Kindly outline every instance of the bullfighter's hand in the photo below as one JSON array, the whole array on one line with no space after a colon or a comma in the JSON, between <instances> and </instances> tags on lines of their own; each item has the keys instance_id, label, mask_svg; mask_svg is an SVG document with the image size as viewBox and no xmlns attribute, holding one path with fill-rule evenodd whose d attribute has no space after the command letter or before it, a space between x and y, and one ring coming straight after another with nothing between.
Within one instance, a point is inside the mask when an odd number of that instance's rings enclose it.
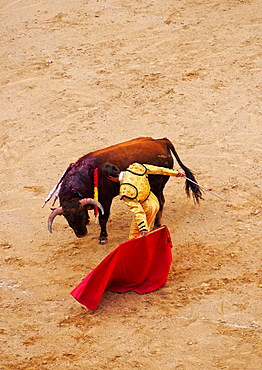
<instances>
[{"instance_id":1,"label":"bullfighter's hand","mask_svg":"<svg viewBox=\"0 0 262 370\"><path fill-rule=\"evenodd\" d=\"M175 176L178 177L185 177L186 175L182 173L178 172L179 173Z\"/></svg>"},{"instance_id":2,"label":"bullfighter's hand","mask_svg":"<svg viewBox=\"0 0 262 370\"><path fill-rule=\"evenodd\" d=\"M145 230L143 231L141 231L140 234L141 236L146 237L148 235L149 231Z\"/></svg>"}]
</instances>

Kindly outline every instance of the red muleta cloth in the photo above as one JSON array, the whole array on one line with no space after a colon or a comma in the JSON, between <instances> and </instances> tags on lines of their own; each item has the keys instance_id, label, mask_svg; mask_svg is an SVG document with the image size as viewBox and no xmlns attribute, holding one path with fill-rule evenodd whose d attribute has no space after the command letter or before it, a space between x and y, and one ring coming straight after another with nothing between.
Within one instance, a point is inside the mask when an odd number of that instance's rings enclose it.
<instances>
[{"instance_id":1,"label":"red muleta cloth","mask_svg":"<svg viewBox=\"0 0 262 370\"><path fill-rule=\"evenodd\" d=\"M103 294L105 290L122 293L129 291L134 291L142 294L150 292L162 287L166 283L172 260L172 255L171 251L172 245L170 234L166 226L162 226L150 232L147 237L140 237L129 240L121 244L113 251L93 270L85 277L82 281L70 294L80 303L84 305L91 310L95 310L98 306Z\"/></svg>"}]
</instances>

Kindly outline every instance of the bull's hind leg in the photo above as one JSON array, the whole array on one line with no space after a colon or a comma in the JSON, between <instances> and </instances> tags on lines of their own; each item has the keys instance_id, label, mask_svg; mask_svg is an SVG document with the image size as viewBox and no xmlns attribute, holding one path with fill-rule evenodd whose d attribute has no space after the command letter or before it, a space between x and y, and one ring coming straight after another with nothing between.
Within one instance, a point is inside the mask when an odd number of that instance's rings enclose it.
<instances>
[{"instance_id":1,"label":"bull's hind leg","mask_svg":"<svg viewBox=\"0 0 262 370\"><path fill-rule=\"evenodd\" d=\"M152 192L155 194L158 199L159 203L159 210L156 216L154 223L154 228L161 226L162 216L165 200L163 192L165 186L169 178L169 176L155 175L151 175L150 177L149 175L149 180L151 187Z\"/></svg>"},{"instance_id":2,"label":"bull's hind leg","mask_svg":"<svg viewBox=\"0 0 262 370\"><path fill-rule=\"evenodd\" d=\"M154 228L156 228L160 226L161 226L163 210L164 205L165 201L164 194L163 196L163 191L159 194L158 198L160 207L159 206L159 210L157 214L156 215L154 224Z\"/></svg>"}]
</instances>

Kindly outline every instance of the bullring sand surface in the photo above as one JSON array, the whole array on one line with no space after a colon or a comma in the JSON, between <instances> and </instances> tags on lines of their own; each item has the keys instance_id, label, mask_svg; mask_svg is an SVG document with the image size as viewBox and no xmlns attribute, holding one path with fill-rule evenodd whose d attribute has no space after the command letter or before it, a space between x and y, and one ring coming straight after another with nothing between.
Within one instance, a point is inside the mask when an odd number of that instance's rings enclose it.
<instances>
[{"instance_id":1,"label":"bullring sand surface","mask_svg":"<svg viewBox=\"0 0 262 370\"><path fill-rule=\"evenodd\" d=\"M182 0L178 1L94 0L16 0L0 1L1 33L0 37L1 137L1 242L0 280L1 288L1 370L104 369L188 370L203 369L257 370L262 368L262 341L261 213L262 133L261 110L261 63L262 7L261 0ZM223 201L206 192L199 206L185 196L183 179L170 179L165 189L166 203L162 222L169 228L173 243L173 260L167 284L157 291L144 295L131 292L123 294L105 292L98 309L92 312L80 305L69 293L101 260L128 237L131 214L118 197L114 201L108 226L109 236L107 244L98 246L99 229L92 214L89 235L78 240L62 216L55 219L52 236L47 229L48 205L41 209L43 201L69 163L91 151L140 136L168 137L174 144L183 162L194 171L199 182L227 200Z\"/></svg>"}]
</instances>

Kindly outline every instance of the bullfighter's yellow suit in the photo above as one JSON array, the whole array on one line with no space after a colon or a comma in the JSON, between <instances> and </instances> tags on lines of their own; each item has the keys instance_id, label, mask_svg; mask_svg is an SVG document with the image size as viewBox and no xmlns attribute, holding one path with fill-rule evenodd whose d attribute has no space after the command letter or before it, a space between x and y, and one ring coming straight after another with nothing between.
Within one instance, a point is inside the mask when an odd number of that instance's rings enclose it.
<instances>
[{"instance_id":1,"label":"bullfighter's yellow suit","mask_svg":"<svg viewBox=\"0 0 262 370\"><path fill-rule=\"evenodd\" d=\"M181 174L175 170L157 166L146 164L132 163L125 171L121 172L119 177L120 185L120 196L130 208L134 215L131 225L129 237L131 239L139 236L141 231L149 231L154 221L156 215L159 209L159 203L157 197L152 193L148 179L148 174L175 176L180 176Z\"/></svg>"}]
</instances>

